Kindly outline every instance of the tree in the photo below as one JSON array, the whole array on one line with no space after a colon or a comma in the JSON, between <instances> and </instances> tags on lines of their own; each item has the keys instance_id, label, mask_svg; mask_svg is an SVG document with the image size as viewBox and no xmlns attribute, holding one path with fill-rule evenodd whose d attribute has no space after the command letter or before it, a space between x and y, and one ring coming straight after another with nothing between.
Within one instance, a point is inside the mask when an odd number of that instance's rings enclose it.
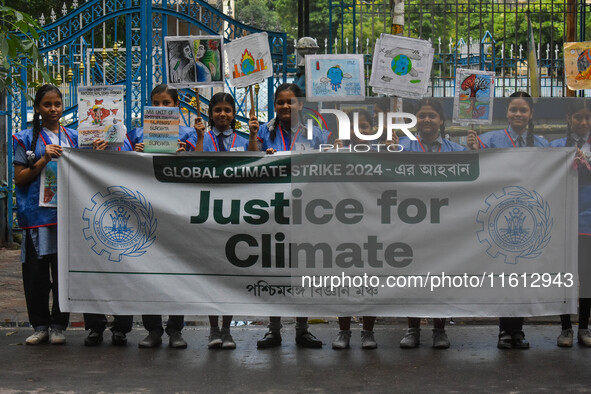
<instances>
[{"instance_id":1,"label":"tree","mask_svg":"<svg viewBox=\"0 0 591 394\"><path fill-rule=\"evenodd\" d=\"M3 0L0 4L0 91L5 91L12 95L14 94L12 85L14 80L21 88L25 89L25 84L20 75L20 71L25 70L29 71L34 70L38 71L44 80L50 81L51 77L47 73L43 67L43 61L37 46L36 41L39 37L37 29L41 29L37 21L27 14L16 10L5 5ZM29 86L35 85L29 82Z\"/></svg>"},{"instance_id":2,"label":"tree","mask_svg":"<svg viewBox=\"0 0 591 394\"><path fill-rule=\"evenodd\" d=\"M269 30L281 30L281 27L278 15L273 6L273 2L268 0L240 0L235 2L236 11L236 19L243 23L260 29Z\"/></svg>"}]
</instances>

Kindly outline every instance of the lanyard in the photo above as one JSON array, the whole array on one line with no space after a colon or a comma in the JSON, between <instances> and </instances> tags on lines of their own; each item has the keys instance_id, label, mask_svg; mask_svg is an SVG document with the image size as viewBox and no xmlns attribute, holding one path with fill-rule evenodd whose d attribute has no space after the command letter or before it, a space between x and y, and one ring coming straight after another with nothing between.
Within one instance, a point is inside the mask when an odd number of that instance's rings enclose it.
<instances>
[{"instance_id":1,"label":"lanyard","mask_svg":"<svg viewBox=\"0 0 591 394\"><path fill-rule=\"evenodd\" d=\"M209 133L211 139L214 145L215 151L217 152L221 151L217 142L217 138L214 137L213 133L214 132L210 130ZM236 140L237 135L235 132L234 135L231 145L231 148L233 148Z\"/></svg>"},{"instance_id":2,"label":"lanyard","mask_svg":"<svg viewBox=\"0 0 591 394\"><path fill-rule=\"evenodd\" d=\"M60 126L60 128L58 132L58 139L60 147L61 145L61 135L62 129L66 136L70 141L70 145L73 146L73 145L66 131L64 126ZM41 133L39 134L45 146L47 146L47 142L46 142L44 137L43 136L43 132L39 132ZM35 147L31 147L31 148L34 152Z\"/></svg>"},{"instance_id":3,"label":"lanyard","mask_svg":"<svg viewBox=\"0 0 591 394\"><path fill-rule=\"evenodd\" d=\"M515 149L517 147L514 142L510 135L509 134L507 129L504 130L504 131L508 138L512 144Z\"/></svg>"},{"instance_id":4,"label":"lanyard","mask_svg":"<svg viewBox=\"0 0 591 394\"><path fill-rule=\"evenodd\" d=\"M292 151L294 146L294 144L300 132L300 128L298 125L298 128L295 134L292 139L291 144L290 142L290 147L289 151ZM287 151L288 150L286 145L284 137L282 127L281 129L281 125L279 125L279 129L281 136L284 149L284 151Z\"/></svg>"},{"instance_id":5,"label":"lanyard","mask_svg":"<svg viewBox=\"0 0 591 394\"><path fill-rule=\"evenodd\" d=\"M421 142L421 141L418 137L417 140L421 147L424 153L425 151L426 153L426 150ZM441 152L442 146L441 144L440 144L438 152Z\"/></svg>"}]
</instances>

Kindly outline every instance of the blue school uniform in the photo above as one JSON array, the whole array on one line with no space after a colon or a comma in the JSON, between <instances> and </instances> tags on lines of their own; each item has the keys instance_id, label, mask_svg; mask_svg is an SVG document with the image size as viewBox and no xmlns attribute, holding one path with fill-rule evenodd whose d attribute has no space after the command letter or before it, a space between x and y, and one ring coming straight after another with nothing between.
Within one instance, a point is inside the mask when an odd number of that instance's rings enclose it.
<instances>
[{"instance_id":1,"label":"blue school uniform","mask_svg":"<svg viewBox=\"0 0 591 394\"><path fill-rule=\"evenodd\" d=\"M221 132L215 128L204 134L203 148L203 152L237 151L248 151L249 140L246 138L238 134L235 130L231 129ZM194 151L197 143L197 135L196 133L187 140L187 150ZM223 140L223 147L220 146L220 140Z\"/></svg>"},{"instance_id":2,"label":"blue school uniform","mask_svg":"<svg viewBox=\"0 0 591 394\"><path fill-rule=\"evenodd\" d=\"M579 189L579 235L591 236L591 174L585 166L580 166L579 171L578 183ZM589 155L591 142L591 138L589 132L584 138L580 138L573 133L573 139L576 147L579 140L581 140L581 149ZM553 147L566 147L566 137L559 139L553 141L549 144Z\"/></svg>"},{"instance_id":3,"label":"blue school uniform","mask_svg":"<svg viewBox=\"0 0 591 394\"><path fill-rule=\"evenodd\" d=\"M521 143L519 140L520 135L511 128L509 125L507 129L501 130L490 131L479 136L480 144L480 148L501 148L526 147L527 135L530 131L527 131L521 135L522 141ZM534 135L534 147L549 147L548 141L542 137Z\"/></svg>"},{"instance_id":4,"label":"blue school uniform","mask_svg":"<svg viewBox=\"0 0 591 394\"><path fill-rule=\"evenodd\" d=\"M271 139L271 131L269 127L270 122L264 124L259 128L258 135L262 141L262 150L264 151L270 148L280 151L302 150L308 147L312 149L317 149L322 144L326 144L331 134L329 131L313 126L312 140L307 140L307 128L301 123L291 130L283 130L277 121L273 121L272 126L276 131L274 139Z\"/></svg>"},{"instance_id":5,"label":"blue school uniform","mask_svg":"<svg viewBox=\"0 0 591 394\"><path fill-rule=\"evenodd\" d=\"M403 147L403 151L418 152L449 152L464 151L468 149L463 146L448 140L441 137L441 134L432 144L428 144L420 138L419 134L416 141L409 138L399 138L399 144Z\"/></svg>"}]
</instances>

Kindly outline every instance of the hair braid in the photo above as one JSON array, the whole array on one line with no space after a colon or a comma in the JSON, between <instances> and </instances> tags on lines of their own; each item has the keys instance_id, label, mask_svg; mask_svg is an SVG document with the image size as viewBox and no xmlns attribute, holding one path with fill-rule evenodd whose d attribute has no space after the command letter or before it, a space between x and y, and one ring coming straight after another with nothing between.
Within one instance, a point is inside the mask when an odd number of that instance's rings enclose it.
<instances>
[{"instance_id":1,"label":"hair braid","mask_svg":"<svg viewBox=\"0 0 591 394\"><path fill-rule=\"evenodd\" d=\"M30 150L26 152L29 167L32 167L35 161L35 153L36 147L41 130L40 115L39 113L35 111L33 119L33 135Z\"/></svg>"},{"instance_id":2,"label":"hair braid","mask_svg":"<svg viewBox=\"0 0 591 394\"><path fill-rule=\"evenodd\" d=\"M565 146L567 147L574 146L574 139L572 135L572 131L571 127L570 122L567 122L567 126L566 139Z\"/></svg>"},{"instance_id":3,"label":"hair braid","mask_svg":"<svg viewBox=\"0 0 591 394\"><path fill-rule=\"evenodd\" d=\"M534 137L534 124L532 119L530 119L528 123L527 131L526 144L527 147L533 147L534 145L535 140Z\"/></svg>"}]
</instances>

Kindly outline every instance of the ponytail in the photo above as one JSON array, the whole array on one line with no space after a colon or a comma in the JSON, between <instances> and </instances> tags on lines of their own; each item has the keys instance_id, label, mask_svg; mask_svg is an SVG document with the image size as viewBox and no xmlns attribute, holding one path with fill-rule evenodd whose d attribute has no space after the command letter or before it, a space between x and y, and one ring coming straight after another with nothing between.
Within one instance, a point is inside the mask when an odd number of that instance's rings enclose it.
<instances>
[{"instance_id":1,"label":"ponytail","mask_svg":"<svg viewBox=\"0 0 591 394\"><path fill-rule=\"evenodd\" d=\"M35 161L35 153L36 147L38 140L39 135L41 131L40 114L35 111L33 119L33 136L31 145L30 150L26 151L26 154L28 162L28 167L32 167Z\"/></svg>"}]
</instances>

